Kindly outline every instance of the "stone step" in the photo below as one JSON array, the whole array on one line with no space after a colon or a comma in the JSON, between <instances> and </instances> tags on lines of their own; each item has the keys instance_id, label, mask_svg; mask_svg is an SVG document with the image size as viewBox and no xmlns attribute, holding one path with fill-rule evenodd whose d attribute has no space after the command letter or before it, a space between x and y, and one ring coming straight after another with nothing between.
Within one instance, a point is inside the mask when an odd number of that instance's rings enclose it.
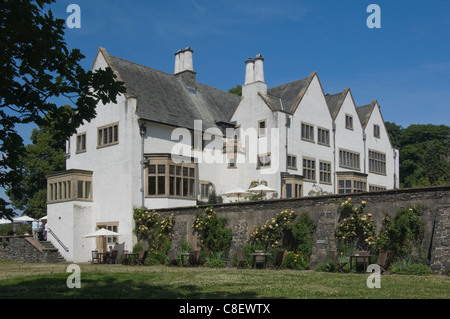
<instances>
[{"instance_id":1,"label":"stone step","mask_svg":"<svg viewBox=\"0 0 450 319\"><path fill-rule=\"evenodd\" d=\"M58 249L49 241L40 241L39 243L41 244L44 249L53 250L55 250L56 253L57 251L58 257L56 258L56 262L61 263L66 261L62 255L60 254Z\"/></svg>"}]
</instances>

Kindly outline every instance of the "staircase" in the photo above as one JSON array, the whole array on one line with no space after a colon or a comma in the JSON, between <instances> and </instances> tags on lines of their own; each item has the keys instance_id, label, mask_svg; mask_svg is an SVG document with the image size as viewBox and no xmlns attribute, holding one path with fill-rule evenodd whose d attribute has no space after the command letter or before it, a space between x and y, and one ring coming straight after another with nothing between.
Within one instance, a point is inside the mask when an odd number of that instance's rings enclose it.
<instances>
[{"instance_id":1,"label":"staircase","mask_svg":"<svg viewBox=\"0 0 450 319\"><path fill-rule=\"evenodd\" d=\"M51 260L54 262L58 263L62 263L66 262L66 261L63 256L59 253L58 249L49 241L40 241L38 242L42 245L43 251L47 251L49 256L50 254L51 256Z\"/></svg>"}]
</instances>

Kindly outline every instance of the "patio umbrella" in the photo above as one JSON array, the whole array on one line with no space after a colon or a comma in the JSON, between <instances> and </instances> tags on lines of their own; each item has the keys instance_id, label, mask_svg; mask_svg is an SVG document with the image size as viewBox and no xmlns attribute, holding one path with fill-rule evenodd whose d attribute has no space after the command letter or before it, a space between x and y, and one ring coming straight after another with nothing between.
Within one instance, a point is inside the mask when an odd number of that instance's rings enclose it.
<instances>
[{"instance_id":1,"label":"patio umbrella","mask_svg":"<svg viewBox=\"0 0 450 319\"><path fill-rule=\"evenodd\" d=\"M45 216L39 219L40 220L47 220L47 216Z\"/></svg>"},{"instance_id":2,"label":"patio umbrella","mask_svg":"<svg viewBox=\"0 0 450 319\"><path fill-rule=\"evenodd\" d=\"M250 193L246 190L239 188L237 188L230 191L228 191L222 194L223 196L230 197L238 197L238 202L241 194L242 195L248 194Z\"/></svg>"},{"instance_id":3,"label":"patio umbrella","mask_svg":"<svg viewBox=\"0 0 450 319\"><path fill-rule=\"evenodd\" d=\"M11 221L7 219L0 219L0 225L7 224L11 223Z\"/></svg>"},{"instance_id":4,"label":"patio umbrella","mask_svg":"<svg viewBox=\"0 0 450 319\"><path fill-rule=\"evenodd\" d=\"M274 189L269 187L262 184L255 187L251 188L248 190L249 192L260 193L261 198L262 198L264 194L270 193L272 192L276 192L278 191Z\"/></svg>"},{"instance_id":5,"label":"patio umbrella","mask_svg":"<svg viewBox=\"0 0 450 319\"><path fill-rule=\"evenodd\" d=\"M25 222L34 221L35 219L25 215L17 218L12 219L15 221L13 222Z\"/></svg>"},{"instance_id":6,"label":"patio umbrella","mask_svg":"<svg viewBox=\"0 0 450 319\"><path fill-rule=\"evenodd\" d=\"M100 228L102 229L99 229L93 233L88 234L82 237L87 238L103 237L102 242L103 243L101 247L103 252L106 252L106 242L104 238L107 236L122 236L119 233L108 230L104 228Z\"/></svg>"},{"instance_id":7,"label":"patio umbrella","mask_svg":"<svg viewBox=\"0 0 450 319\"><path fill-rule=\"evenodd\" d=\"M108 230L104 228L102 228L92 233L88 234L83 237L88 238L107 236L121 236L121 234Z\"/></svg>"}]
</instances>

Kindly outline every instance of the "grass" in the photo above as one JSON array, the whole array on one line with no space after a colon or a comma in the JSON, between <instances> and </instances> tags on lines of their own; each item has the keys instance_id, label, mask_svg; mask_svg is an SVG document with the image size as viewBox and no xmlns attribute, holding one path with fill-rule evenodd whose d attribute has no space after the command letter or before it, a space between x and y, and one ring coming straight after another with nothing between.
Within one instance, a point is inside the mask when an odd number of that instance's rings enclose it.
<instances>
[{"instance_id":1,"label":"grass","mask_svg":"<svg viewBox=\"0 0 450 319\"><path fill-rule=\"evenodd\" d=\"M446 276L429 276L385 275L381 276L381 288L368 289L366 283L368 275L362 274L342 274L287 270L243 270L231 268L218 269L204 268L189 268L158 266L149 266L99 265L81 264L81 289L69 289L65 283L70 274L66 271L68 264L40 264L9 262L0 262L0 299L15 298L38 299L42 298L59 299L108 299L112 298L126 299L157 298L172 299L252 299L256 298L319 299L373 299L407 299L411 298L432 299L450 299L450 278Z\"/></svg>"}]
</instances>

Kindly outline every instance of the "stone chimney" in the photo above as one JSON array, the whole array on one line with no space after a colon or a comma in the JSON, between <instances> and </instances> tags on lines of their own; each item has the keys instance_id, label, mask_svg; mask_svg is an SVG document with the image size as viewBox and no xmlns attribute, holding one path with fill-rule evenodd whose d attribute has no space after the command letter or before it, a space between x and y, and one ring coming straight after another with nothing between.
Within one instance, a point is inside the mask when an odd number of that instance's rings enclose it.
<instances>
[{"instance_id":1,"label":"stone chimney","mask_svg":"<svg viewBox=\"0 0 450 319\"><path fill-rule=\"evenodd\" d=\"M259 92L267 93L267 85L264 81L263 61L264 61L261 54L258 54L254 59L250 58L245 61L246 65L245 82L242 89L242 94L245 98L245 96L255 95Z\"/></svg>"},{"instance_id":2,"label":"stone chimney","mask_svg":"<svg viewBox=\"0 0 450 319\"><path fill-rule=\"evenodd\" d=\"M254 72L255 82L261 81L259 82L264 82L264 78L263 63L264 59L263 59L261 54L258 54L254 60Z\"/></svg>"},{"instance_id":3,"label":"stone chimney","mask_svg":"<svg viewBox=\"0 0 450 319\"><path fill-rule=\"evenodd\" d=\"M245 82L245 84L249 84L254 82L254 60L251 58L249 58L246 62L245 60L246 65Z\"/></svg>"},{"instance_id":4,"label":"stone chimney","mask_svg":"<svg viewBox=\"0 0 450 319\"><path fill-rule=\"evenodd\" d=\"M196 74L193 68L193 51L190 47L186 47L184 50L180 50L175 53L175 61L174 74L180 77L187 86L194 87L196 86Z\"/></svg>"}]
</instances>

